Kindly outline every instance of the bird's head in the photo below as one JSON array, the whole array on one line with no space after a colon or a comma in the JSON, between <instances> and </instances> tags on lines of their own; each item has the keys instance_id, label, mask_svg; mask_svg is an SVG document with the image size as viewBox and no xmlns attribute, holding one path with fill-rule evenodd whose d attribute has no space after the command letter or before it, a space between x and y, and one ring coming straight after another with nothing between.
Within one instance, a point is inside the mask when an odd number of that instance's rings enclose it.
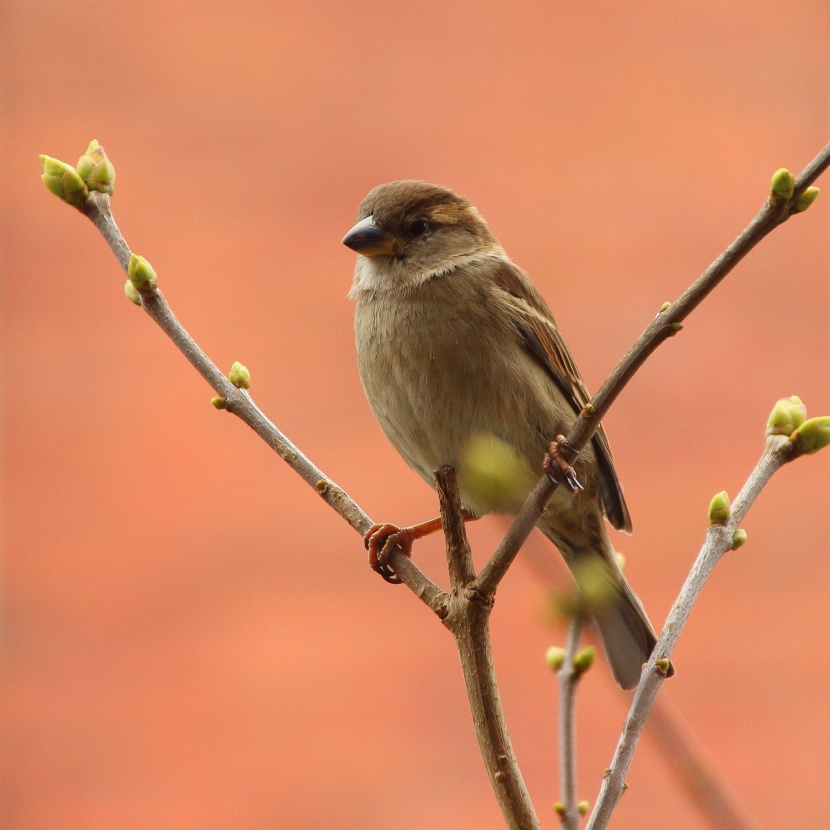
<instances>
[{"instance_id":1,"label":"bird's head","mask_svg":"<svg viewBox=\"0 0 830 830\"><path fill-rule=\"evenodd\" d=\"M359 254L352 292L393 290L417 285L429 279L449 273L455 268L477 257L502 253L497 241L484 220L473 205L447 188L415 180L404 180L381 185L373 189L363 200L358 211L358 222L343 238L342 243Z\"/></svg>"}]
</instances>

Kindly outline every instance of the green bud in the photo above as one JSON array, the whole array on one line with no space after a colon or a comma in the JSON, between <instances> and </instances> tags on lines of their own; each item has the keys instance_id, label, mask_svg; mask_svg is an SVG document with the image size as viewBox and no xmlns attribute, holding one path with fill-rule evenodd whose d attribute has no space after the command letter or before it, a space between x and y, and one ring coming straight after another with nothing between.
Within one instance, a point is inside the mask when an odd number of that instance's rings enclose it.
<instances>
[{"instance_id":1,"label":"green bud","mask_svg":"<svg viewBox=\"0 0 830 830\"><path fill-rule=\"evenodd\" d=\"M583 416L587 418L594 416L596 413L596 408L592 403L588 403L583 407L582 412Z\"/></svg>"},{"instance_id":2,"label":"green bud","mask_svg":"<svg viewBox=\"0 0 830 830\"><path fill-rule=\"evenodd\" d=\"M555 646L551 646L547 651L545 655L545 659L548 666L552 671L557 672L561 669L565 661L566 655L565 649Z\"/></svg>"},{"instance_id":3,"label":"green bud","mask_svg":"<svg viewBox=\"0 0 830 830\"><path fill-rule=\"evenodd\" d=\"M672 333L676 333L682 330L683 326L683 323L679 322L673 322L671 323Z\"/></svg>"},{"instance_id":4,"label":"green bud","mask_svg":"<svg viewBox=\"0 0 830 830\"><path fill-rule=\"evenodd\" d=\"M111 196L114 188L115 171L104 150L100 145L97 140L93 140L89 145L85 154L80 157L77 166L77 171L90 190L101 192Z\"/></svg>"},{"instance_id":5,"label":"green bud","mask_svg":"<svg viewBox=\"0 0 830 830\"><path fill-rule=\"evenodd\" d=\"M740 529L736 530L733 536L733 540L731 549L735 550L739 548L745 544L747 540L747 534L745 530L738 528Z\"/></svg>"},{"instance_id":6,"label":"green bud","mask_svg":"<svg viewBox=\"0 0 830 830\"><path fill-rule=\"evenodd\" d=\"M557 814L563 821L567 813L567 809L563 802L556 802L554 805L554 809Z\"/></svg>"},{"instance_id":7,"label":"green bud","mask_svg":"<svg viewBox=\"0 0 830 830\"><path fill-rule=\"evenodd\" d=\"M801 424L789 438L795 445L797 455L812 454L817 452L830 444L830 416L823 416L807 420Z\"/></svg>"},{"instance_id":8,"label":"green bud","mask_svg":"<svg viewBox=\"0 0 830 830\"><path fill-rule=\"evenodd\" d=\"M125 295L130 302L140 306L141 302L140 296L130 280L127 280L124 285L124 291Z\"/></svg>"},{"instance_id":9,"label":"green bud","mask_svg":"<svg viewBox=\"0 0 830 830\"><path fill-rule=\"evenodd\" d=\"M576 653L573 660L574 668L578 675L585 673L594 663L596 655L596 647L592 645L585 647Z\"/></svg>"},{"instance_id":10,"label":"green bud","mask_svg":"<svg viewBox=\"0 0 830 830\"><path fill-rule=\"evenodd\" d=\"M667 310L671 308L672 304L672 303L667 301L662 304L660 311L662 313L666 312Z\"/></svg>"},{"instance_id":11,"label":"green bud","mask_svg":"<svg viewBox=\"0 0 830 830\"><path fill-rule=\"evenodd\" d=\"M731 511L729 498L726 491L722 491L714 496L710 504L708 517L709 521L709 526L725 526L729 519Z\"/></svg>"},{"instance_id":12,"label":"green bud","mask_svg":"<svg viewBox=\"0 0 830 830\"><path fill-rule=\"evenodd\" d=\"M137 292L142 295L147 295L151 294L157 290L157 278L156 273L150 264L144 257L132 253L128 267L128 276L130 281Z\"/></svg>"},{"instance_id":13,"label":"green bud","mask_svg":"<svg viewBox=\"0 0 830 830\"><path fill-rule=\"evenodd\" d=\"M795 179L791 172L785 168L781 168L773 174L770 187L771 191L770 199L775 203L779 203L792 198L795 185Z\"/></svg>"},{"instance_id":14,"label":"green bud","mask_svg":"<svg viewBox=\"0 0 830 830\"><path fill-rule=\"evenodd\" d=\"M41 155L40 159L43 166L42 180L49 191L77 209L81 209L89 194L88 187L73 167L61 161L45 155Z\"/></svg>"},{"instance_id":15,"label":"green bud","mask_svg":"<svg viewBox=\"0 0 830 830\"><path fill-rule=\"evenodd\" d=\"M538 479L538 471L528 464L526 458L512 446L494 435L482 432L473 434L462 448L457 467L458 486L483 512L512 513L519 511L527 495L532 489Z\"/></svg>"},{"instance_id":16,"label":"green bud","mask_svg":"<svg viewBox=\"0 0 830 830\"><path fill-rule=\"evenodd\" d=\"M655 665L658 671L664 676L668 676L670 672L671 668L671 661L667 658L660 658L655 661Z\"/></svg>"},{"instance_id":17,"label":"green bud","mask_svg":"<svg viewBox=\"0 0 830 830\"><path fill-rule=\"evenodd\" d=\"M818 187L811 186L805 189L798 199L794 208L793 207L794 212L802 212L808 209L818 196L821 190Z\"/></svg>"},{"instance_id":18,"label":"green bud","mask_svg":"<svg viewBox=\"0 0 830 830\"><path fill-rule=\"evenodd\" d=\"M577 810L580 816L585 816L588 812L591 804L587 801L580 801L577 805Z\"/></svg>"},{"instance_id":19,"label":"green bud","mask_svg":"<svg viewBox=\"0 0 830 830\"><path fill-rule=\"evenodd\" d=\"M237 360L232 366L228 377L231 383L238 388L246 389L250 388L251 375L248 369Z\"/></svg>"},{"instance_id":20,"label":"green bud","mask_svg":"<svg viewBox=\"0 0 830 830\"><path fill-rule=\"evenodd\" d=\"M767 426L766 435L791 435L793 431L803 424L806 419L806 407L798 396L790 396L792 397L779 399L775 405L769 417Z\"/></svg>"},{"instance_id":21,"label":"green bud","mask_svg":"<svg viewBox=\"0 0 830 830\"><path fill-rule=\"evenodd\" d=\"M211 403L216 409L220 410L224 410L226 407L226 399L221 396L216 396L211 399Z\"/></svg>"}]
</instances>

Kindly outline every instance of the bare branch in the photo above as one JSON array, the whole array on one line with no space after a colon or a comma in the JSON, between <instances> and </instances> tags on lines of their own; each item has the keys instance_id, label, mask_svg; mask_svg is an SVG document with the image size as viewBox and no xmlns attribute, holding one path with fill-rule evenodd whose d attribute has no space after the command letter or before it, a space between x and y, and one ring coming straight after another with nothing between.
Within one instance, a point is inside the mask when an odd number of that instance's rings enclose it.
<instances>
[{"instance_id":1,"label":"bare branch","mask_svg":"<svg viewBox=\"0 0 830 830\"><path fill-rule=\"evenodd\" d=\"M452 594L448 604L449 613L444 622L454 635L459 654L474 727L487 772L507 826L512 830L538 830L540 825L521 774L506 727L493 664L489 625L492 602L469 587L459 595Z\"/></svg>"},{"instance_id":2,"label":"bare branch","mask_svg":"<svg viewBox=\"0 0 830 830\"><path fill-rule=\"evenodd\" d=\"M578 684L583 672L578 670L573 663L577 653L584 623L584 619L580 613L575 613L570 622L564 662L558 673L559 687L559 716L561 800L564 810L560 815L563 827L567 830L578 830L579 822L576 762L576 730L575 701Z\"/></svg>"},{"instance_id":3,"label":"bare branch","mask_svg":"<svg viewBox=\"0 0 830 830\"><path fill-rule=\"evenodd\" d=\"M662 633L644 670L611 765L611 772L604 780L596 806L586 830L602 830L607 826L613 811L624 790L625 779L646 720L665 675L656 665L657 659L669 659L705 583L723 554L732 548L734 536L747 512L773 474L793 457L793 445L786 436L773 435L767 439L765 449L758 463L731 507L730 518L725 526L715 525L708 529L705 542L669 615Z\"/></svg>"},{"instance_id":4,"label":"bare branch","mask_svg":"<svg viewBox=\"0 0 830 830\"><path fill-rule=\"evenodd\" d=\"M590 404L580 415L567 437L568 444L578 451L588 443L613 402L645 361L663 342L677 333L682 327L682 322L762 239L792 215L800 195L830 164L830 143L804 168L797 181L791 199L775 203L769 198L757 215L737 238L681 296L675 303L661 310L600 388ZM525 503L521 513L516 517L507 534L481 573L479 588L486 594L493 594L557 487L543 476Z\"/></svg>"},{"instance_id":5,"label":"bare branch","mask_svg":"<svg viewBox=\"0 0 830 830\"><path fill-rule=\"evenodd\" d=\"M340 515L356 530L362 534L374 523L345 491L317 467L265 416L246 391L235 387L198 345L175 317L160 290L141 296L142 307L162 329L199 373L226 402L225 409L238 417L252 429ZM403 582L427 605L441 617L445 612L446 594L432 581L397 547L390 556L390 563ZM109 197L93 191L86 201L84 211L101 233L126 273L130 260L130 250L112 216Z\"/></svg>"},{"instance_id":6,"label":"bare branch","mask_svg":"<svg viewBox=\"0 0 830 830\"><path fill-rule=\"evenodd\" d=\"M469 543L467 537L460 498L457 486L456 473L452 467L444 466L434 472L441 513L442 525L446 542L446 549L451 588L456 595L476 577Z\"/></svg>"}]
</instances>

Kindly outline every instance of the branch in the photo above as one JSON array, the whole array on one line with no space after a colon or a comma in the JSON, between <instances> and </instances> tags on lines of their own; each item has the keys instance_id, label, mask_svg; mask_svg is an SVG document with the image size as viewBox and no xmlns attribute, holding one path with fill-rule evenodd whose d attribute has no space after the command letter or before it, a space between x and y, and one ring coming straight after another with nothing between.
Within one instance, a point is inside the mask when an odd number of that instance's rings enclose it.
<instances>
[{"instance_id":1,"label":"branch","mask_svg":"<svg viewBox=\"0 0 830 830\"><path fill-rule=\"evenodd\" d=\"M795 446L787 436L773 434L767 440L764 452L746 483L732 505L729 517L725 524L712 526L708 529L706 540L670 613L662 633L644 670L611 765L611 771L604 780L597 803L586 830L602 830L607 827L612 813L624 790L625 779L648 714L665 677L665 671L658 667L657 660L669 660L671 654L707 579L724 553L733 547L735 534L749 509L774 473L795 456Z\"/></svg>"},{"instance_id":2,"label":"branch","mask_svg":"<svg viewBox=\"0 0 830 830\"><path fill-rule=\"evenodd\" d=\"M475 572L458 490L455 470L449 466L441 466L434 474L440 507L442 526L446 542L446 549L451 588L456 596L475 579Z\"/></svg>"},{"instance_id":3,"label":"branch","mask_svg":"<svg viewBox=\"0 0 830 830\"><path fill-rule=\"evenodd\" d=\"M799 199L806 190L830 164L830 145L828 143L804 169L795 182L790 198L784 199L771 195L756 216L745 229L673 305L666 304L603 384L589 405L581 412L566 441L578 452L588 443L611 405L647 358L666 340L682 329L682 323L753 248L774 229L800 210ZM505 537L481 573L478 586L485 595L492 595L554 493L556 487L544 475L524 504Z\"/></svg>"},{"instance_id":4,"label":"branch","mask_svg":"<svg viewBox=\"0 0 830 830\"><path fill-rule=\"evenodd\" d=\"M495 794L507 826L513 830L538 830L540 825L522 777L506 726L493 664L489 625L492 600L484 597L473 588L475 576L454 470L450 467L441 467L435 473L441 508L441 517L447 544L448 564L452 587L444 623L454 636L460 659L472 718L481 753Z\"/></svg>"},{"instance_id":5,"label":"branch","mask_svg":"<svg viewBox=\"0 0 830 830\"><path fill-rule=\"evenodd\" d=\"M556 807L565 830L577 830L579 826L578 792L577 794L575 699L579 681L585 670L575 664L585 618L577 611L572 618L570 623L564 661L557 674L559 682L559 708L561 803Z\"/></svg>"},{"instance_id":6,"label":"branch","mask_svg":"<svg viewBox=\"0 0 830 830\"><path fill-rule=\"evenodd\" d=\"M356 530L363 535L373 523L368 516L345 491L317 467L273 424L254 402L248 392L233 385L198 345L175 317L160 290L140 294L142 307L162 329L199 373L225 401L225 409L235 415L253 430L307 483L314 488L321 498ZM131 253L112 215L109 196L93 191L86 200L83 210L99 230L126 273L130 264ZM401 550L396 548L389 559L395 571L414 593L439 616L444 613L446 594L421 571Z\"/></svg>"}]
</instances>

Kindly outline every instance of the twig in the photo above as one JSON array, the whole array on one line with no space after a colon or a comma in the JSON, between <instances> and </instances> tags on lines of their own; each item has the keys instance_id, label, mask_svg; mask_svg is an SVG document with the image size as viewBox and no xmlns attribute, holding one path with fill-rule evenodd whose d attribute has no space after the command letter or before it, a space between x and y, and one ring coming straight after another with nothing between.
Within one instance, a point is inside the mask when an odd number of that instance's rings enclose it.
<instances>
[{"instance_id":1,"label":"twig","mask_svg":"<svg viewBox=\"0 0 830 830\"><path fill-rule=\"evenodd\" d=\"M579 681L583 673L575 667L574 660L577 653L584 623L584 617L577 611L570 622L564 662L558 673L559 689L560 774L561 782L561 802L564 808L560 815L563 827L567 830L577 830L579 823L576 758L576 730L575 699Z\"/></svg>"},{"instance_id":2,"label":"twig","mask_svg":"<svg viewBox=\"0 0 830 830\"><path fill-rule=\"evenodd\" d=\"M451 466L441 466L434 474L439 501L443 532L446 540L446 550L450 582L453 593L457 595L475 579L475 571L465 525L455 471Z\"/></svg>"},{"instance_id":3,"label":"twig","mask_svg":"<svg viewBox=\"0 0 830 830\"><path fill-rule=\"evenodd\" d=\"M434 473L440 501L442 523L447 544L448 564L452 587L444 623L454 636L460 659L474 727L487 772L507 826L513 830L536 830L540 825L519 769L506 726L493 664L489 627L492 600L484 597L473 589L475 574L458 492L455 471L450 467L442 467Z\"/></svg>"},{"instance_id":4,"label":"twig","mask_svg":"<svg viewBox=\"0 0 830 830\"><path fill-rule=\"evenodd\" d=\"M598 800L586 830L602 830L607 826L613 811L623 792L626 776L647 717L665 676L656 664L657 660L670 658L679 636L706 581L723 554L732 548L735 533L747 512L773 474L793 457L793 445L786 436L773 435L767 439L765 449L758 463L731 507L730 517L725 526L715 525L708 529L705 542L681 591L669 615L662 633L644 670L611 765L611 771L604 780Z\"/></svg>"},{"instance_id":5,"label":"twig","mask_svg":"<svg viewBox=\"0 0 830 830\"><path fill-rule=\"evenodd\" d=\"M757 215L737 238L681 296L675 303L661 310L600 388L589 406L580 415L567 437L568 444L578 451L587 444L611 405L646 359L666 340L682 329L682 322L717 286L734 267L772 230L790 218L800 195L830 164L830 145L828 143L804 169L797 179L792 199L778 202L768 199ZM556 488L544 475L531 494L503 540L481 573L478 588L485 594L492 595L553 494Z\"/></svg>"},{"instance_id":6,"label":"twig","mask_svg":"<svg viewBox=\"0 0 830 830\"><path fill-rule=\"evenodd\" d=\"M238 417L252 429L340 515L356 530L362 534L372 525L372 521L347 493L317 467L265 416L246 391L235 387L197 344L173 314L160 290L141 296L142 307L163 330L200 374L226 402L225 409ZM420 570L400 549L396 548L390 556L390 563L403 582L429 607L440 616L444 614L447 595ZM86 201L84 211L101 233L126 273L130 260L130 251L112 216L109 196L93 191Z\"/></svg>"}]
</instances>

